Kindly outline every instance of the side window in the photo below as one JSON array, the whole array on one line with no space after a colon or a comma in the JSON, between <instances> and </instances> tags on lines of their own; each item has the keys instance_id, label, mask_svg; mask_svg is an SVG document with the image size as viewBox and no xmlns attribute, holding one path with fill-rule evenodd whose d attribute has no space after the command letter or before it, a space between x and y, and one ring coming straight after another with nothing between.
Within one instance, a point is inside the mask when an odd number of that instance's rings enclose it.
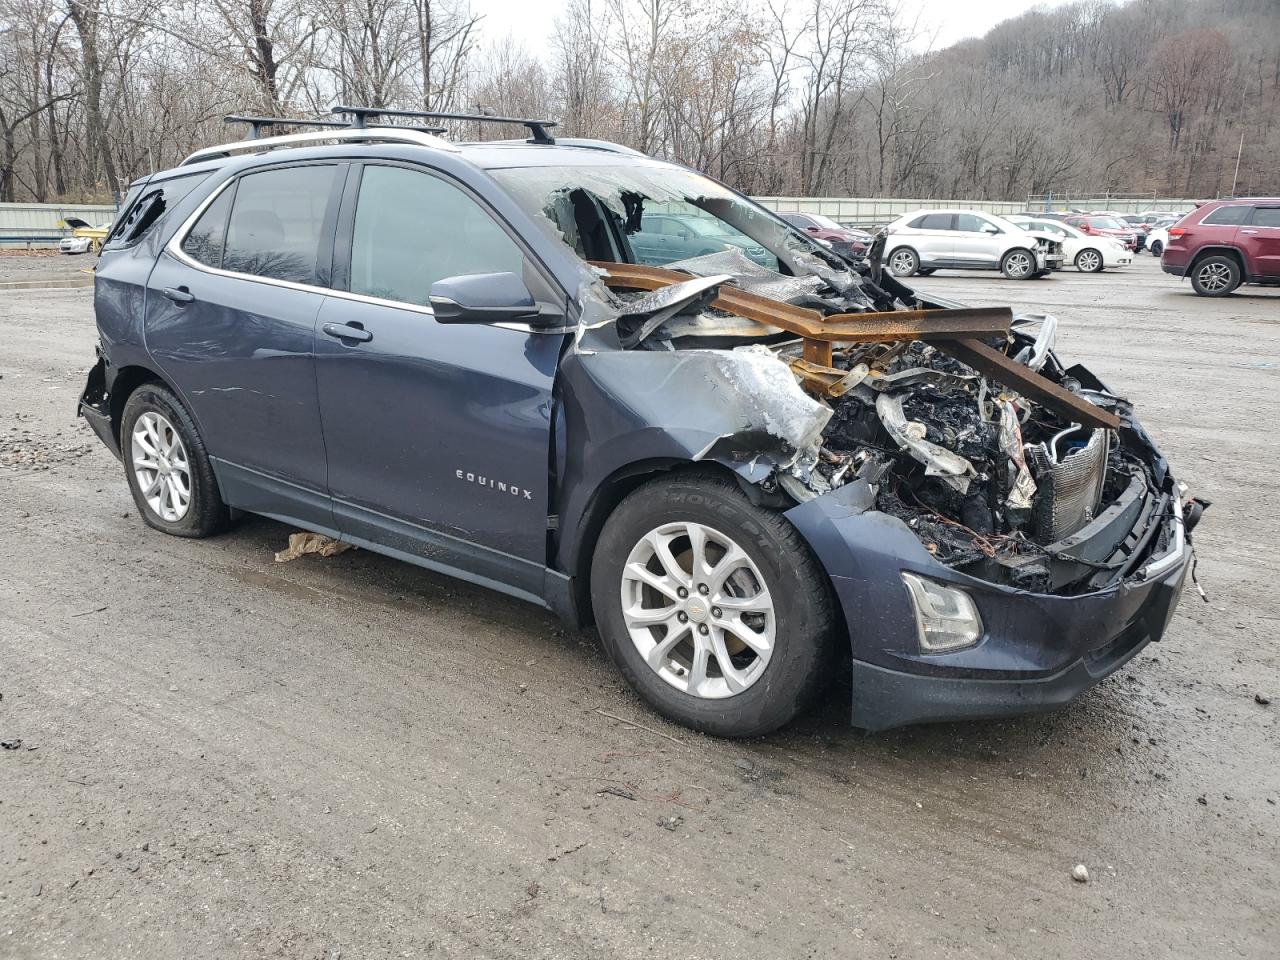
<instances>
[{"instance_id":1,"label":"side window","mask_svg":"<svg viewBox=\"0 0 1280 960\"><path fill-rule=\"evenodd\" d=\"M938 230L949 230L953 229L952 224L953 214L929 214L921 218L920 225L921 229Z\"/></svg>"},{"instance_id":2,"label":"side window","mask_svg":"<svg viewBox=\"0 0 1280 960\"><path fill-rule=\"evenodd\" d=\"M806 229L815 225L809 218L801 215L793 215L787 218L793 225L800 229Z\"/></svg>"},{"instance_id":3,"label":"side window","mask_svg":"<svg viewBox=\"0 0 1280 960\"><path fill-rule=\"evenodd\" d=\"M1258 207L1254 209L1253 224L1255 226L1273 228L1280 228L1280 207Z\"/></svg>"},{"instance_id":4,"label":"side window","mask_svg":"<svg viewBox=\"0 0 1280 960\"><path fill-rule=\"evenodd\" d=\"M336 169L332 164L275 169L245 175L238 181L228 224L222 262L223 269L275 279L308 284L314 284L323 223Z\"/></svg>"},{"instance_id":5,"label":"side window","mask_svg":"<svg viewBox=\"0 0 1280 960\"><path fill-rule=\"evenodd\" d=\"M159 182L153 179L130 193L120 215L111 228L104 243L104 248L118 248L130 246L141 240L166 211L177 204L208 176L208 172L173 177Z\"/></svg>"},{"instance_id":6,"label":"side window","mask_svg":"<svg viewBox=\"0 0 1280 960\"><path fill-rule=\"evenodd\" d=\"M984 226L988 221L975 215L962 213L956 215L956 225L955 230L963 232L971 232L973 233L982 232Z\"/></svg>"},{"instance_id":7,"label":"side window","mask_svg":"<svg viewBox=\"0 0 1280 960\"><path fill-rule=\"evenodd\" d=\"M199 262L215 268L221 268L223 264L223 251L227 228L227 220L236 186L232 184L221 191L216 200L206 208L182 242L181 247L184 253Z\"/></svg>"},{"instance_id":8,"label":"side window","mask_svg":"<svg viewBox=\"0 0 1280 960\"><path fill-rule=\"evenodd\" d=\"M1207 225L1211 224L1218 225L1240 225L1246 222L1251 209L1248 205L1222 206L1210 212L1201 222Z\"/></svg>"},{"instance_id":9,"label":"side window","mask_svg":"<svg viewBox=\"0 0 1280 960\"><path fill-rule=\"evenodd\" d=\"M924 221L926 220L926 216L922 215L914 219L907 224L908 228L919 229L923 228Z\"/></svg>"},{"instance_id":10,"label":"side window","mask_svg":"<svg viewBox=\"0 0 1280 960\"><path fill-rule=\"evenodd\" d=\"M431 285L437 280L461 275L509 272L523 276L524 253L483 207L459 188L438 177L405 168L371 165L364 168L355 214L351 254L350 291L370 296L427 306Z\"/></svg>"}]
</instances>

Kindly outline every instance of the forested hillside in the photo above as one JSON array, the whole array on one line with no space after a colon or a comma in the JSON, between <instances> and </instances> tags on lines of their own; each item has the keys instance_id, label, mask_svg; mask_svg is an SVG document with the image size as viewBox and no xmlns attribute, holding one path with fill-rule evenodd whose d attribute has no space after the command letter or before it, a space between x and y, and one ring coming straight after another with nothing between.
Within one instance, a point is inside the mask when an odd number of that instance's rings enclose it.
<instances>
[{"instance_id":1,"label":"forested hillside","mask_svg":"<svg viewBox=\"0 0 1280 960\"><path fill-rule=\"evenodd\" d=\"M1033 9L974 40L929 53L925 25L911 22L885 0L571 0L543 38L513 38L457 0L0 0L0 200L106 199L139 174L174 163L194 147L237 137L220 123L229 111L318 116L336 102L552 116L566 134L608 138L693 165L753 193L1020 199L1028 194L1126 192L1209 197L1231 191L1242 134L1237 192L1280 192L1280 0L1081 0L1047 11ZM459 123L455 137L510 135Z\"/></svg>"}]
</instances>

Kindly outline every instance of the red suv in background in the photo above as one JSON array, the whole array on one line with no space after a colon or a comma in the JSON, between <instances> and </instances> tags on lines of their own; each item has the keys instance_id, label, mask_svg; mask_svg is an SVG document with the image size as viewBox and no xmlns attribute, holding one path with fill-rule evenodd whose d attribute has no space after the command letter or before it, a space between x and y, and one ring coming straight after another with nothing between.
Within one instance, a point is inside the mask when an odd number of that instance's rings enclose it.
<instances>
[{"instance_id":1,"label":"red suv in background","mask_svg":"<svg viewBox=\"0 0 1280 960\"><path fill-rule=\"evenodd\" d=\"M873 235L864 231L848 228L825 216L818 214L791 212L783 212L778 215L789 223L813 237L827 243L838 253L855 256L864 256L874 240Z\"/></svg>"},{"instance_id":2,"label":"red suv in background","mask_svg":"<svg viewBox=\"0 0 1280 960\"><path fill-rule=\"evenodd\" d=\"M1196 293L1205 296L1226 296L1242 283L1280 284L1280 198L1245 198L1208 202L1184 217L1168 230L1168 241L1161 259L1163 271L1182 277L1189 277Z\"/></svg>"},{"instance_id":3,"label":"red suv in background","mask_svg":"<svg viewBox=\"0 0 1280 960\"><path fill-rule=\"evenodd\" d=\"M1110 215L1073 215L1065 218L1065 222L1087 235L1109 237L1117 240L1131 251L1136 252L1139 248L1139 233L1135 228Z\"/></svg>"}]
</instances>

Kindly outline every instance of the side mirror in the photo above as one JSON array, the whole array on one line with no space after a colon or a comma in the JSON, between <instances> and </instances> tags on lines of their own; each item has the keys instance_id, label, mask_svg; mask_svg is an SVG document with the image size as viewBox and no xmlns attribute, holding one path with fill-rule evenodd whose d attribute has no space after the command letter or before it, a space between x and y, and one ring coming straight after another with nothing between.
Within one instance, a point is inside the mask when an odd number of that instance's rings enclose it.
<instances>
[{"instance_id":1,"label":"side mirror","mask_svg":"<svg viewBox=\"0 0 1280 960\"><path fill-rule=\"evenodd\" d=\"M820 232L818 226L808 226L804 228L807 232L814 233Z\"/></svg>"},{"instance_id":2,"label":"side mirror","mask_svg":"<svg viewBox=\"0 0 1280 960\"><path fill-rule=\"evenodd\" d=\"M539 307L524 282L512 272L473 274L444 278L433 283L430 289L430 301L436 320L441 323L489 323L509 321L529 321L539 317Z\"/></svg>"},{"instance_id":3,"label":"side mirror","mask_svg":"<svg viewBox=\"0 0 1280 960\"><path fill-rule=\"evenodd\" d=\"M983 232L991 234L998 234L1002 232L996 225L989 223L984 223L981 229Z\"/></svg>"}]
</instances>

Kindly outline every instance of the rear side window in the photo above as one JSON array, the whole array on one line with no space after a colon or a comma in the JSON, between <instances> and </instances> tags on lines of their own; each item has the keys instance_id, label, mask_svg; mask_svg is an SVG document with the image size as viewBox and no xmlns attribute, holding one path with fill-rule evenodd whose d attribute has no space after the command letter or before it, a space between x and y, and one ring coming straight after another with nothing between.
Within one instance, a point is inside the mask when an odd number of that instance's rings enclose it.
<instances>
[{"instance_id":1,"label":"rear side window","mask_svg":"<svg viewBox=\"0 0 1280 960\"><path fill-rule=\"evenodd\" d=\"M1201 222L1205 224L1228 225L1239 225L1247 222L1250 207L1242 205L1220 207L1210 212Z\"/></svg>"},{"instance_id":2,"label":"rear side window","mask_svg":"<svg viewBox=\"0 0 1280 960\"><path fill-rule=\"evenodd\" d=\"M1276 228L1280 228L1280 207L1257 207L1254 212L1253 221L1253 226Z\"/></svg>"},{"instance_id":3,"label":"rear side window","mask_svg":"<svg viewBox=\"0 0 1280 960\"><path fill-rule=\"evenodd\" d=\"M130 193L120 215L112 227L104 244L104 248L115 248L131 246L146 236L164 213L175 206L210 175L206 171L172 178L157 182L153 179Z\"/></svg>"},{"instance_id":4,"label":"rear side window","mask_svg":"<svg viewBox=\"0 0 1280 960\"><path fill-rule=\"evenodd\" d=\"M437 177L417 171L387 166L367 166L363 172L354 221L351 257L350 288L353 293L427 306L431 284L440 279L463 275L508 272L523 276L525 254L486 210L461 189Z\"/></svg>"},{"instance_id":5,"label":"rear side window","mask_svg":"<svg viewBox=\"0 0 1280 960\"><path fill-rule=\"evenodd\" d=\"M939 230L948 230L952 229L952 220L953 218L951 214L928 214L919 218L911 224L912 226L920 229Z\"/></svg>"},{"instance_id":6,"label":"rear side window","mask_svg":"<svg viewBox=\"0 0 1280 960\"><path fill-rule=\"evenodd\" d=\"M182 243L182 250L189 256L199 262L212 267L221 268L223 263L223 253L227 227L228 215L235 192L234 187L229 187L221 192L217 198L201 215Z\"/></svg>"},{"instance_id":7,"label":"rear side window","mask_svg":"<svg viewBox=\"0 0 1280 960\"><path fill-rule=\"evenodd\" d=\"M314 284L325 215L328 205L336 167L331 165L283 168L248 174L240 178L235 188L222 255L222 268L230 271L304 284Z\"/></svg>"}]
</instances>

